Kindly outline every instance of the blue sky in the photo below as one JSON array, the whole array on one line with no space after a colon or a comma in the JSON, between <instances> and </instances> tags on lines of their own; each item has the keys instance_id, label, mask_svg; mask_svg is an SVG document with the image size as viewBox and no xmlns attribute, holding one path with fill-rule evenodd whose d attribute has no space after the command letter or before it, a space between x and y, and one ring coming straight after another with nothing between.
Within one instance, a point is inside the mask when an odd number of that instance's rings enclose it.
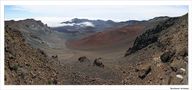
<instances>
[{"instance_id":1,"label":"blue sky","mask_svg":"<svg viewBox=\"0 0 192 90\"><path fill-rule=\"evenodd\" d=\"M179 6L171 5L159 5L161 6L153 5L144 6L140 5L123 5L119 6L113 5L87 5L82 6L78 5L63 5L58 6L50 5L6 5L5 8L5 20L11 20L9 19L19 20L29 18L33 18L38 20L42 20L43 22L48 24L50 26L57 26L60 22L72 19L73 18L81 18L94 19L111 20L118 21L137 20L146 20L159 16L172 16L170 17L185 15L188 11L188 6L178 5Z\"/></svg>"}]
</instances>

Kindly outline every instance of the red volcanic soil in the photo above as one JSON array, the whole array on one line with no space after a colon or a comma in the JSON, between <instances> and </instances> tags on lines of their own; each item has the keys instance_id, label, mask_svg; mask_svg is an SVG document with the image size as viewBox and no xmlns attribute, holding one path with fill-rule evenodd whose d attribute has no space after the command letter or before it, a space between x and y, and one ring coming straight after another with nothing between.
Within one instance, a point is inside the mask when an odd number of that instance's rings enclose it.
<instances>
[{"instance_id":1,"label":"red volcanic soil","mask_svg":"<svg viewBox=\"0 0 192 90\"><path fill-rule=\"evenodd\" d=\"M124 43L125 45L125 42L130 42L134 41L137 36L141 34L144 30L144 25L129 25L131 26L126 26L119 28L112 29L101 32L99 32L95 34L89 36L78 40L68 41L66 44L68 47L78 49L96 49L104 47L119 46L119 45Z\"/></svg>"}]
</instances>

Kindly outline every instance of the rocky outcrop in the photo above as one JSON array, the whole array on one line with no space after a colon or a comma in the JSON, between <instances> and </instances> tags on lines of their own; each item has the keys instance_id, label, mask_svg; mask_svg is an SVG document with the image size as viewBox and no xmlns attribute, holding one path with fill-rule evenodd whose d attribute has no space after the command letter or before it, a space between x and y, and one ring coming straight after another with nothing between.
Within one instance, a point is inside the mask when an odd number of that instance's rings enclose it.
<instances>
[{"instance_id":1,"label":"rocky outcrop","mask_svg":"<svg viewBox=\"0 0 192 90\"><path fill-rule=\"evenodd\" d=\"M150 29L145 32L140 36L137 37L132 47L128 49L125 55L125 61L120 64L125 67L127 67L125 69L130 73L125 75L126 79L125 77L122 82L125 84L156 84L173 85L178 84L182 84L186 85L188 81L188 75L185 73L188 73L188 67L187 69L188 63L188 14L185 15L180 17L178 17L170 18L161 23L159 23L155 28L151 29ZM134 76L138 76L137 78ZM127 62L125 65L126 60Z\"/></svg>"},{"instance_id":2,"label":"rocky outcrop","mask_svg":"<svg viewBox=\"0 0 192 90\"><path fill-rule=\"evenodd\" d=\"M174 24L177 18L171 18L167 20L166 21L159 24L154 28L152 29L146 30L146 32L141 35L137 37L133 45L133 47L129 48L126 53L125 56L131 55L130 54L135 52L141 49L146 47L151 44L157 42L159 36L161 31L165 30Z\"/></svg>"},{"instance_id":3,"label":"rocky outcrop","mask_svg":"<svg viewBox=\"0 0 192 90\"><path fill-rule=\"evenodd\" d=\"M175 53L176 52L166 51L168 52L164 52L160 57L160 58L163 63L170 62L171 62L171 59Z\"/></svg>"}]
</instances>

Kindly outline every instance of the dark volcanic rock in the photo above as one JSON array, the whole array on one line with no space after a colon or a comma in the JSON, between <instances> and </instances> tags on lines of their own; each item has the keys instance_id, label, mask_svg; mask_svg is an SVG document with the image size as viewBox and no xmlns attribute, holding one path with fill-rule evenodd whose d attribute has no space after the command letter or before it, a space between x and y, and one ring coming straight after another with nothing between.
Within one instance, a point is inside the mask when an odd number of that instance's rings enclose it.
<instances>
[{"instance_id":1,"label":"dark volcanic rock","mask_svg":"<svg viewBox=\"0 0 192 90\"><path fill-rule=\"evenodd\" d=\"M78 60L79 62L83 62L90 61L86 56L81 56L83 57L79 57Z\"/></svg>"},{"instance_id":2,"label":"dark volcanic rock","mask_svg":"<svg viewBox=\"0 0 192 90\"><path fill-rule=\"evenodd\" d=\"M128 49L125 55L126 56L127 56L139 50L141 50L141 49L146 47L151 44L156 42L158 39L160 32L163 32L161 31L165 30L174 24L176 19L178 18L171 18L167 20L166 21L159 24L154 28L152 29L146 30L146 32L141 35L137 37L133 45L133 47Z\"/></svg>"},{"instance_id":3,"label":"dark volcanic rock","mask_svg":"<svg viewBox=\"0 0 192 90\"><path fill-rule=\"evenodd\" d=\"M168 52L163 53L160 57L160 58L163 63L170 62L171 62L171 59L175 53L175 52L168 51Z\"/></svg>"},{"instance_id":4,"label":"dark volcanic rock","mask_svg":"<svg viewBox=\"0 0 192 90\"><path fill-rule=\"evenodd\" d=\"M102 63L101 58L96 58L93 63L93 65L94 65L104 68L104 64Z\"/></svg>"},{"instance_id":5,"label":"dark volcanic rock","mask_svg":"<svg viewBox=\"0 0 192 90\"><path fill-rule=\"evenodd\" d=\"M52 58L57 59L59 57L57 55L53 55Z\"/></svg>"}]
</instances>

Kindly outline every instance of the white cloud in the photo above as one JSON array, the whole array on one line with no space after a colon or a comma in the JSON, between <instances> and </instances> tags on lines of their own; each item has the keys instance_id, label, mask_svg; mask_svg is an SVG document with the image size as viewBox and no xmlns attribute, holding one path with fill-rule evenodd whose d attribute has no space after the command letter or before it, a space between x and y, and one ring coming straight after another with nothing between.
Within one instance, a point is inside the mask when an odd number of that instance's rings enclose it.
<instances>
[{"instance_id":1,"label":"white cloud","mask_svg":"<svg viewBox=\"0 0 192 90\"><path fill-rule=\"evenodd\" d=\"M78 24L76 24L81 26L84 27L88 27L86 26L92 27L96 27L90 22L83 22Z\"/></svg>"}]
</instances>

